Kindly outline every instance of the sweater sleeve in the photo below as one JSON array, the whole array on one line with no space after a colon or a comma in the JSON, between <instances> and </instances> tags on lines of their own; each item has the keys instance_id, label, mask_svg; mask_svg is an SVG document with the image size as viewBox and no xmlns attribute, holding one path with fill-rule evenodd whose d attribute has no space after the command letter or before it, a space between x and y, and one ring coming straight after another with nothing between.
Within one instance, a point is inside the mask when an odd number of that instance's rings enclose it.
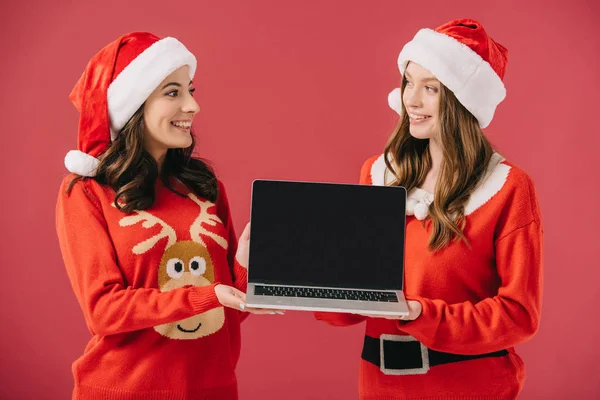
<instances>
[{"instance_id":1,"label":"sweater sleeve","mask_svg":"<svg viewBox=\"0 0 600 400\"><path fill-rule=\"evenodd\" d=\"M240 265L235 256L237 251L238 243L234 228L225 187L219 180L218 184L219 192L219 197L217 203L218 214L225 226L227 232L228 250L228 254L227 258L232 276L233 286L246 294L247 288L247 269ZM249 315L249 313L241 312L241 321L245 320Z\"/></svg>"},{"instance_id":2,"label":"sweater sleeve","mask_svg":"<svg viewBox=\"0 0 600 400\"><path fill-rule=\"evenodd\" d=\"M534 197L533 220L513 228L495 241L495 258L497 272L501 282L497 294L476 303L468 302L449 304L441 300L426 299L418 296L408 296L410 300L418 300L423 306L422 313L416 320L408 322L398 322L398 329L413 336L426 346L434 350L460 354L482 354L508 348L519 344L531 338L538 329L541 311L542 289L542 262L543 232L537 209L537 203Z\"/></svg>"},{"instance_id":3,"label":"sweater sleeve","mask_svg":"<svg viewBox=\"0 0 600 400\"><path fill-rule=\"evenodd\" d=\"M367 319L367 317L358 314L323 312L315 312L314 314L316 319L327 323L333 326L349 326L357 324ZM360 177L359 182L362 184L368 185L372 184L371 173L371 168L374 162L380 156L374 156L365 161L362 166L360 172Z\"/></svg>"},{"instance_id":4,"label":"sweater sleeve","mask_svg":"<svg viewBox=\"0 0 600 400\"><path fill-rule=\"evenodd\" d=\"M56 208L56 226L61 252L71 284L84 315L88 327L92 334L104 336L140 330L188 318L220 306L214 290L215 284L204 287L188 287L162 292L157 288L130 288L124 281L122 272L119 268L105 219L98 201L86 186L88 182L80 181L75 184L69 194L66 193L66 183L61 186Z\"/></svg>"}]
</instances>

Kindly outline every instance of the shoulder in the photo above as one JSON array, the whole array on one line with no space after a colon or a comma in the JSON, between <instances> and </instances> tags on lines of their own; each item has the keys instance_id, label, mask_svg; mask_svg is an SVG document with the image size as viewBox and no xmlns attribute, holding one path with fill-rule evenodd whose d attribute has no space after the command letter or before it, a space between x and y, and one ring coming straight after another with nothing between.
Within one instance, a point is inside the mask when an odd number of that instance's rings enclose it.
<instances>
[{"instance_id":1,"label":"shoulder","mask_svg":"<svg viewBox=\"0 0 600 400\"><path fill-rule=\"evenodd\" d=\"M71 174L63 178L59 190L56 206L56 214L57 222L62 221L63 225L67 226L78 221L86 221L85 223L95 220L100 221L105 224L105 215L103 203L108 197L106 197L106 189L94 180L89 178L77 179L79 175Z\"/></svg>"},{"instance_id":2,"label":"shoulder","mask_svg":"<svg viewBox=\"0 0 600 400\"><path fill-rule=\"evenodd\" d=\"M498 210L500 219L511 225L522 225L532 222L540 223L540 213L534 183L530 176L522 169L502 157L498 153L494 153L485 176L471 195L465 209L465 215L469 215L487 207Z\"/></svg>"},{"instance_id":3,"label":"shoulder","mask_svg":"<svg viewBox=\"0 0 600 400\"><path fill-rule=\"evenodd\" d=\"M505 185L504 196L509 206L514 209L514 212L521 214L527 219L540 223L540 214L537 194L534 182L530 175L522 169L509 161L502 162L509 170L507 181Z\"/></svg>"},{"instance_id":4,"label":"shoulder","mask_svg":"<svg viewBox=\"0 0 600 400\"><path fill-rule=\"evenodd\" d=\"M217 204L222 203L228 204L228 197L226 187L223 181L217 178L216 180L217 192L217 197L216 202Z\"/></svg>"},{"instance_id":5,"label":"shoulder","mask_svg":"<svg viewBox=\"0 0 600 400\"><path fill-rule=\"evenodd\" d=\"M502 164L509 168L510 172L508 181L509 185L513 186L516 188L522 188L529 187L533 185L533 181L529 174L524 170L518 166L511 162L507 160L503 160Z\"/></svg>"},{"instance_id":6,"label":"shoulder","mask_svg":"<svg viewBox=\"0 0 600 400\"><path fill-rule=\"evenodd\" d=\"M64 177L61 183L59 191L59 198L64 198L79 197L84 194L86 197L97 198L99 193L104 191L104 187L93 179L89 178L82 178L78 175L74 174L69 174Z\"/></svg>"},{"instance_id":7,"label":"shoulder","mask_svg":"<svg viewBox=\"0 0 600 400\"><path fill-rule=\"evenodd\" d=\"M223 181L220 179L216 178L217 190L220 192L218 193L225 192L226 190L225 185Z\"/></svg>"},{"instance_id":8,"label":"shoulder","mask_svg":"<svg viewBox=\"0 0 600 400\"><path fill-rule=\"evenodd\" d=\"M86 208L93 206L99 210L102 208L101 204L105 201L112 201L114 198L114 191L109 187L101 184L91 178L81 178L75 174L70 174L64 177L60 185L58 196L58 203L64 207L75 208L81 207Z\"/></svg>"}]
</instances>

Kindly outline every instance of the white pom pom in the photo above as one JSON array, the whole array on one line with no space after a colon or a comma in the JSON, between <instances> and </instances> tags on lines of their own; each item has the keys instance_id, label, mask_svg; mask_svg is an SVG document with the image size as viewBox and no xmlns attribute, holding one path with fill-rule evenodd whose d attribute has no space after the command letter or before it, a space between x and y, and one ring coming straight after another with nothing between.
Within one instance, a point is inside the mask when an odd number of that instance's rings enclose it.
<instances>
[{"instance_id":1,"label":"white pom pom","mask_svg":"<svg viewBox=\"0 0 600 400\"><path fill-rule=\"evenodd\" d=\"M429 206L421 202L419 202L414 208L414 213L415 217L419 220L423 220L427 217L429 213Z\"/></svg>"},{"instance_id":2,"label":"white pom pom","mask_svg":"<svg viewBox=\"0 0 600 400\"><path fill-rule=\"evenodd\" d=\"M414 215L414 209L418 202L416 199L412 198L408 198L406 204L406 214L409 215Z\"/></svg>"},{"instance_id":3,"label":"white pom pom","mask_svg":"<svg viewBox=\"0 0 600 400\"><path fill-rule=\"evenodd\" d=\"M91 177L95 176L96 172L99 162L99 160L94 157L82 152L78 150L70 150L67 154L64 160L65 166L70 172L83 176Z\"/></svg>"},{"instance_id":4,"label":"white pom pom","mask_svg":"<svg viewBox=\"0 0 600 400\"><path fill-rule=\"evenodd\" d=\"M400 115L402 115L402 101L401 90L400 88L396 88L389 93L388 98L388 104L390 108Z\"/></svg>"}]
</instances>

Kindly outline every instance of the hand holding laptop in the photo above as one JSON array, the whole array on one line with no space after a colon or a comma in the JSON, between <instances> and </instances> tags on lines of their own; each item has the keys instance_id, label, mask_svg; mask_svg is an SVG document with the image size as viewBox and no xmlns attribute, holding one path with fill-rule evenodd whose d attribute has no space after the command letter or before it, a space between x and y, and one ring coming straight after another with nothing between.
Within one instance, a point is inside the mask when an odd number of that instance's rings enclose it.
<instances>
[{"instance_id":1,"label":"hand holding laptop","mask_svg":"<svg viewBox=\"0 0 600 400\"><path fill-rule=\"evenodd\" d=\"M247 223L242 233L239 238L238 242L238 246L236 254L236 259L239 264L246 269L248 268L249 256L249 251L250 229L250 223Z\"/></svg>"},{"instance_id":2,"label":"hand holding laptop","mask_svg":"<svg viewBox=\"0 0 600 400\"><path fill-rule=\"evenodd\" d=\"M407 300L407 304L409 312L408 316L404 315L403 316L391 315L377 315L360 313L360 315L371 318L383 318L392 320L411 321L415 320L421 315L422 311L422 306L419 301L411 300Z\"/></svg>"},{"instance_id":3,"label":"hand holding laptop","mask_svg":"<svg viewBox=\"0 0 600 400\"><path fill-rule=\"evenodd\" d=\"M238 246L236 254L236 259L239 264L243 267L247 269L248 266L249 252L250 224L249 222L244 229L238 241ZM285 311L281 310L277 310L260 308L252 308L246 306L246 295L243 293L238 291L241 296L238 296L241 301L240 305L240 309L243 311L249 312L253 314L277 314L284 315Z\"/></svg>"}]
</instances>

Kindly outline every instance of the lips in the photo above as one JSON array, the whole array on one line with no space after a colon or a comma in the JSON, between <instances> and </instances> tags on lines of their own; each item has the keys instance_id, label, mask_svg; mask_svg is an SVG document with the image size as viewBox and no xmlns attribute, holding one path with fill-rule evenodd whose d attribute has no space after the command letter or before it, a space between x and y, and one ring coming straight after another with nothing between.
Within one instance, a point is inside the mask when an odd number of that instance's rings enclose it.
<instances>
[{"instance_id":1,"label":"lips","mask_svg":"<svg viewBox=\"0 0 600 400\"><path fill-rule=\"evenodd\" d=\"M409 121L411 125L417 125L426 123L431 117L432 116L409 113L411 112L407 113L409 117Z\"/></svg>"},{"instance_id":2,"label":"lips","mask_svg":"<svg viewBox=\"0 0 600 400\"><path fill-rule=\"evenodd\" d=\"M418 114L410 113L408 113L409 116L411 120L420 121L422 121L430 118L432 116Z\"/></svg>"},{"instance_id":3,"label":"lips","mask_svg":"<svg viewBox=\"0 0 600 400\"><path fill-rule=\"evenodd\" d=\"M172 121L171 124L172 125L180 129L187 130L191 129L192 121Z\"/></svg>"}]
</instances>

